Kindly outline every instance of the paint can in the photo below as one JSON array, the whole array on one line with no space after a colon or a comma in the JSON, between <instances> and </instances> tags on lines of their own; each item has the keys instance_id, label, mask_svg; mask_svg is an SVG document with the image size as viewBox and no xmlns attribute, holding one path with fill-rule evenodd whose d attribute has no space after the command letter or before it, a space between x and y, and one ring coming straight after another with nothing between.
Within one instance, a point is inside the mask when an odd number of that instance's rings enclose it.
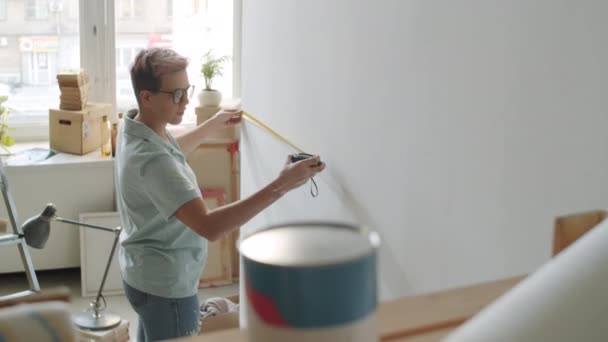
<instances>
[{"instance_id":1,"label":"paint can","mask_svg":"<svg viewBox=\"0 0 608 342\"><path fill-rule=\"evenodd\" d=\"M378 331L376 319L377 299L377 251L380 241L377 233L354 225L337 223L308 222L287 224L265 228L242 238L239 244L239 249L243 259L245 290L247 301L247 329L249 341L280 342L303 342L307 341L324 342L363 342L378 341Z\"/></svg>"}]
</instances>

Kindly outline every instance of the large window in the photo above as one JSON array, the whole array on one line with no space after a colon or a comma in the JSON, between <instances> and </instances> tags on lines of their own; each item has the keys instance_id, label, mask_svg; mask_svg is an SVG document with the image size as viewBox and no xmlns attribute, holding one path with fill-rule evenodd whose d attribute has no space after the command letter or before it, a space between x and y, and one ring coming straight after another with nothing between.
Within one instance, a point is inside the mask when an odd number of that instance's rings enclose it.
<instances>
[{"instance_id":1,"label":"large window","mask_svg":"<svg viewBox=\"0 0 608 342\"><path fill-rule=\"evenodd\" d=\"M10 15L0 23L1 41L6 41L0 49L0 95L9 95L8 107L12 108L10 122L14 125L29 124L48 125L48 110L59 105L59 90L56 80L56 75L60 70L78 68L80 64L79 24L78 17L68 16L66 10L73 6L72 13L78 13L78 0L64 0L60 3L56 1L28 0L26 1L12 1L10 9L18 13L26 13L25 17L21 15ZM0 0L0 7L6 4L6 0ZM49 10L53 10L53 16L49 16Z\"/></svg>"},{"instance_id":2,"label":"large window","mask_svg":"<svg viewBox=\"0 0 608 342\"><path fill-rule=\"evenodd\" d=\"M233 56L233 0L183 0L178 1L158 0L106 0L106 2L83 0L27 0L11 2L10 9L27 15L7 16L7 20L0 22L0 94L10 96L7 105L11 108L10 124L17 128L12 135L19 137L31 127L36 127L38 133L27 133L22 135L30 137L37 134L48 135L48 110L59 106L60 93L56 78L57 73L64 70L86 67L92 79L90 101L102 101L116 104L115 112L123 112L136 106L128 70L140 49L152 47L169 47L189 58L191 63L188 72L190 83L196 86L196 94L202 87L203 82L200 73L201 58L210 48L218 55ZM225 65L224 76L214 80L214 87L222 92L224 99L232 98L232 61ZM186 123L195 121L193 113L198 102L195 95L187 108ZM110 20L116 25L104 25L102 20ZM0 0L0 9L6 4L8 0ZM103 15L104 8L114 12Z\"/></svg>"},{"instance_id":3,"label":"large window","mask_svg":"<svg viewBox=\"0 0 608 342\"><path fill-rule=\"evenodd\" d=\"M132 89L129 72L129 68L135 56L139 50L149 47L169 47L189 58L190 64L188 71L190 83L195 85L196 94L202 87L203 83L200 74L201 57L210 49L217 55L227 55L232 57L233 51L233 8L232 1L224 0L200 0L178 1L156 0L150 2L151 6L146 6L141 20L136 22L120 20L120 8L116 8L117 13L116 28L116 76L117 110L123 112L136 106L136 101ZM232 65L230 61L225 67L224 76L214 80L214 87L221 91L224 98L232 98ZM194 95L186 111L186 121L194 121L194 110L198 101Z\"/></svg>"},{"instance_id":4,"label":"large window","mask_svg":"<svg viewBox=\"0 0 608 342\"><path fill-rule=\"evenodd\" d=\"M26 20L47 20L49 17L49 0L25 0L25 16Z\"/></svg>"}]
</instances>

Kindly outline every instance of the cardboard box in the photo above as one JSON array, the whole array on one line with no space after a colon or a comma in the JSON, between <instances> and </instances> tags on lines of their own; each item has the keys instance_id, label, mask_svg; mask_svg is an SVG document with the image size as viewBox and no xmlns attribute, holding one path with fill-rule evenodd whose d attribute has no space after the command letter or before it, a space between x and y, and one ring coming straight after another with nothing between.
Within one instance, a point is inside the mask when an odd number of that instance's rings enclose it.
<instances>
[{"instance_id":1,"label":"cardboard box","mask_svg":"<svg viewBox=\"0 0 608 342\"><path fill-rule=\"evenodd\" d=\"M87 96L90 92L90 86L89 82L79 86L60 86L60 93L63 95L74 95Z\"/></svg>"},{"instance_id":2,"label":"cardboard box","mask_svg":"<svg viewBox=\"0 0 608 342\"><path fill-rule=\"evenodd\" d=\"M109 132L106 126L102 133L102 117L106 116L111 119L112 109L112 105L103 103L90 103L81 110L73 110L49 109L49 132L50 148L62 152L77 154L82 155L101 147L102 135L109 138Z\"/></svg>"},{"instance_id":3,"label":"cardboard box","mask_svg":"<svg viewBox=\"0 0 608 342\"><path fill-rule=\"evenodd\" d=\"M87 107L86 106L86 101L72 101L70 102L61 100L60 105L60 109L64 110L73 111L78 111L82 110Z\"/></svg>"},{"instance_id":4,"label":"cardboard box","mask_svg":"<svg viewBox=\"0 0 608 342\"><path fill-rule=\"evenodd\" d=\"M56 76L60 87L77 87L85 85L89 82L89 77L87 72L83 68L78 70L67 70L59 72Z\"/></svg>"},{"instance_id":5,"label":"cardboard box","mask_svg":"<svg viewBox=\"0 0 608 342\"><path fill-rule=\"evenodd\" d=\"M86 102L87 96L85 95L73 95L61 94L60 97L60 101L63 102Z\"/></svg>"},{"instance_id":6,"label":"cardboard box","mask_svg":"<svg viewBox=\"0 0 608 342\"><path fill-rule=\"evenodd\" d=\"M89 94L89 83L85 83L85 84L77 86L60 86L60 109L69 110L81 110L86 107L87 101Z\"/></svg>"},{"instance_id":7,"label":"cardboard box","mask_svg":"<svg viewBox=\"0 0 608 342\"><path fill-rule=\"evenodd\" d=\"M231 312L215 316L209 317L202 321L201 326L200 334L203 334L216 331L235 328L239 327L239 312ZM235 303L239 303L239 295L225 297L229 300Z\"/></svg>"}]
</instances>

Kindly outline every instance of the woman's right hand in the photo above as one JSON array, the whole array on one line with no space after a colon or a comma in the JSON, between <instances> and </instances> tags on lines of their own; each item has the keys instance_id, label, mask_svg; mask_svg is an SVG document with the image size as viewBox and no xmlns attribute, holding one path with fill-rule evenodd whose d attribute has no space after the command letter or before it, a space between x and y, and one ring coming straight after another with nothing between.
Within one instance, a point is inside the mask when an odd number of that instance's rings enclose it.
<instances>
[{"instance_id":1,"label":"woman's right hand","mask_svg":"<svg viewBox=\"0 0 608 342\"><path fill-rule=\"evenodd\" d=\"M311 158L306 159L295 162L291 162L291 156L287 156L287 161L277 180L278 187L274 190L283 194L294 189L299 187L307 182L312 177L325 169L325 163L321 162L319 156L315 156Z\"/></svg>"}]
</instances>

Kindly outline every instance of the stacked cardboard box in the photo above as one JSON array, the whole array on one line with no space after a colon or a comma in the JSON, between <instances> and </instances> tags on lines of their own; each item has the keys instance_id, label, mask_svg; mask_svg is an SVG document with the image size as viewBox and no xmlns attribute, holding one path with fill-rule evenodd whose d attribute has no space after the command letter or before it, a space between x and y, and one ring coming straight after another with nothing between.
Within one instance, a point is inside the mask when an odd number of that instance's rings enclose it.
<instances>
[{"instance_id":1,"label":"stacked cardboard box","mask_svg":"<svg viewBox=\"0 0 608 342\"><path fill-rule=\"evenodd\" d=\"M51 149L58 151L82 155L101 147L102 137L109 138L110 133L106 126L102 128L102 120L104 116L110 118L112 114L112 108L111 104L105 103L89 103L81 110L49 109L49 137Z\"/></svg>"},{"instance_id":2,"label":"stacked cardboard box","mask_svg":"<svg viewBox=\"0 0 608 342\"><path fill-rule=\"evenodd\" d=\"M75 71L68 71L60 72L57 76L61 94L60 99L60 109L69 110L82 110L86 105L89 92L89 78L87 73L83 69Z\"/></svg>"}]
</instances>

